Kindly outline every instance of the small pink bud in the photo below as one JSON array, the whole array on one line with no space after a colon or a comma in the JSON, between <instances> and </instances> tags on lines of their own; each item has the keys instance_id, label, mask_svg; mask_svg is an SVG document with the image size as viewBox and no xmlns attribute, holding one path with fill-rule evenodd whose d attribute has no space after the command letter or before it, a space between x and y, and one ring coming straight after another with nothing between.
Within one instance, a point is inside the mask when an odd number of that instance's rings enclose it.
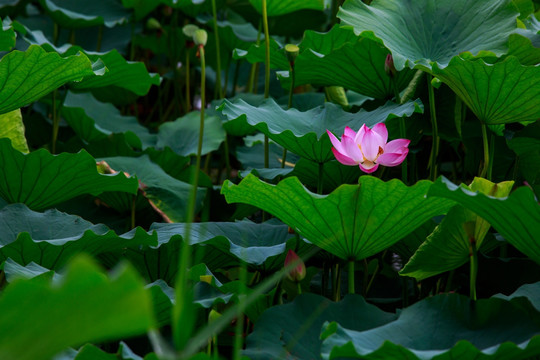
<instances>
[{"instance_id":1,"label":"small pink bud","mask_svg":"<svg viewBox=\"0 0 540 360\"><path fill-rule=\"evenodd\" d=\"M298 282L302 281L306 275L306 270L305 265L301 258L292 250L289 250L286 257L284 265L286 267L292 264L296 264L294 268L290 270L287 276L291 281Z\"/></svg>"},{"instance_id":2,"label":"small pink bud","mask_svg":"<svg viewBox=\"0 0 540 360\"><path fill-rule=\"evenodd\" d=\"M393 58L391 54L388 54L386 57L385 63L384 67L386 74L392 78L396 76L397 71L394 65Z\"/></svg>"}]
</instances>

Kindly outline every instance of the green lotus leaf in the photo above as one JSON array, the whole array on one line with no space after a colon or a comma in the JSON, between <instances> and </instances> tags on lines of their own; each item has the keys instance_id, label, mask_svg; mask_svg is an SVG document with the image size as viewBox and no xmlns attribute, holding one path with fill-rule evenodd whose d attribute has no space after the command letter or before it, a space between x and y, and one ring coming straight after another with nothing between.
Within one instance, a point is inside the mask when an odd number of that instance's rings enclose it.
<instances>
[{"instance_id":1,"label":"green lotus leaf","mask_svg":"<svg viewBox=\"0 0 540 360\"><path fill-rule=\"evenodd\" d=\"M168 174L158 165L150 160L149 155L144 155L140 157L113 157L99 159L104 161L115 171L126 172L137 177L145 194L145 197L151 201L154 207L158 209L160 213L173 222L185 221L187 215L189 199L191 192L192 185L176 179ZM207 189L199 188L197 190L196 209L200 209Z\"/></svg>"},{"instance_id":2,"label":"green lotus leaf","mask_svg":"<svg viewBox=\"0 0 540 360\"><path fill-rule=\"evenodd\" d=\"M17 150L24 153L28 153L29 151L28 145L25 136L25 129L20 109L19 109L6 113L0 115L0 138L9 138L11 141L13 147Z\"/></svg>"},{"instance_id":3,"label":"green lotus leaf","mask_svg":"<svg viewBox=\"0 0 540 360\"><path fill-rule=\"evenodd\" d=\"M353 26L355 33L381 41L392 53L396 69L400 70L407 66L412 68L416 66L429 71L433 61L445 67L454 56L466 51L476 54L482 51L489 51L499 56L507 51L506 43L511 33L515 31L518 12L510 0L458 0L447 2L432 0L404 1L382 0L375 2L370 6L366 5L360 0L348 0L341 8L338 15L343 24Z\"/></svg>"},{"instance_id":4,"label":"green lotus leaf","mask_svg":"<svg viewBox=\"0 0 540 360\"><path fill-rule=\"evenodd\" d=\"M356 36L351 29L336 26L326 33L321 33L310 31L306 31L303 41L299 44L301 51L295 62L295 85L312 84L327 86L340 86L367 96L382 99L393 97L394 91L392 80L386 73L384 67L386 57L389 52L383 45L369 38ZM404 89L412 79L414 72L407 68L402 71L398 72L396 76L397 85L400 90ZM287 66L286 70L278 73L284 87L288 89L290 85L290 76Z\"/></svg>"},{"instance_id":5,"label":"green lotus leaf","mask_svg":"<svg viewBox=\"0 0 540 360\"><path fill-rule=\"evenodd\" d=\"M139 228L130 234L118 235L104 225L94 225L77 216L65 214L56 210L48 210L42 214L29 209L23 204L11 204L0 210L0 225L4 230L0 235L0 261L10 258L23 265L33 262L49 269L57 269L62 267L69 259L82 252L94 255L127 248L137 248L143 245L157 245L157 239L155 235L149 234Z\"/></svg>"},{"instance_id":6,"label":"green lotus leaf","mask_svg":"<svg viewBox=\"0 0 540 360\"><path fill-rule=\"evenodd\" d=\"M112 0L80 0L76 1L64 0L40 0L40 4L51 18L58 24L63 27L73 29L90 27L100 25L104 25L109 28L129 21L130 14L118 1Z\"/></svg>"},{"instance_id":7,"label":"green lotus leaf","mask_svg":"<svg viewBox=\"0 0 540 360\"><path fill-rule=\"evenodd\" d=\"M321 327L325 321L336 321L346 327L360 331L382 326L396 319L394 314L384 312L375 306L367 303L361 296L351 295L345 297L341 302L335 303L321 296L313 294L305 294L295 298L293 302L285 305L275 306L264 312L255 325L253 332L248 336L243 354L253 360L262 359L321 359L320 351L322 342L319 337Z\"/></svg>"},{"instance_id":8,"label":"green lotus leaf","mask_svg":"<svg viewBox=\"0 0 540 360\"><path fill-rule=\"evenodd\" d=\"M248 175L238 186L226 181L221 189L228 203L240 202L256 206L274 215L290 226L310 242L345 260L359 260L375 254L389 247L436 215L444 214L453 205L452 201L431 201L424 197L432 183L428 181L421 181L409 188L398 180L385 182L370 176L362 176L359 181L359 185L343 185L328 195L322 196L307 191L297 178L288 178L275 185L264 183L252 175Z\"/></svg>"},{"instance_id":9,"label":"green lotus leaf","mask_svg":"<svg viewBox=\"0 0 540 360\"><path fill-rule=\"evenodd\" d=\"M523 130L523 136L516 136L507 141L508 147L515 152L519 161L518 169L535 192L537 195L540 188L540 138L536 137L531 133L535 130L530 125ZM536 125L536 131L540 130L540 123Z\"/></svg>"},{"instance_id":10,"label":"green lotus leaf","mask_svg":"<svg viewBox=\"0 0 540 360\"><path fill-rule=\"evenodd\" d=\"M211 269L225 268L239 265L243 261L256 269L276 270L273 263L266 264L268 260L286 252L286 244L292 237L287 231L287 225L257 224L244 221L233 223L194 223L191 227L190 240L193 264L204 263ZM175 277L177 272L179 255L186 229L186 225L182 223L172 224L162 224L154 223L150 229L158 233L158 245L138 250L131 250L120 256L130 260L139 271L151 282L160 279L171 283Z\"/></svg>"},{"instance_id":11,"label":"green lotus leaf","mask_svg":"<svg viewBox=\"0 0 540 360\"><path fill-rule=\"evenodd\" d=\"M474 302L462 295L454 294L445 294L427 298L401 311L397 320L376 328L365 331L351 330L335 323L328 324L323 332L322 358L327 359L345 358L378 359L384 358L423 359L495 359L506 358L510 359L525 358L540 353L540 321L540 314L526 298L519 298L509 301L496 298L484 299Z\"/></svg>"},{"instance_id":12,"label":"green lotus leaf","mask_svg":"<svg viewBox=\"0 0 540 360\"><path fill-rule=\"evenodd\" d=\"M158 134L157 148L170 147L173 151L179 155L184 156L197 155L198 140L200 125L200 112L194 111L172 122L168 122L160 126ZM225 139L226 134L220 119L214 116L205 116L204 123L204 128L202 150L203 155L218 149L220 145Z\"/></svg>"},{"instance_id":13,"label":"green lotus leaf","mask_svg":"<svg viewBox=\"0 0 540 360\"><path fill-rule=\"evenodd\" d=\"M212 13L212 2L203 0L161 0L167 5L175 9L179 9L181 12L186 14L192 17L195 17L200 14L207 13ZM220 9L224 8L226 4L224 0L216 0L216 8Z\"/></svg>"},{"instance_id":14,"label":"green lotus leaf","mask_svg":"<svg viewBox=\"0 0 540 360\"><path fill-rule=\"evenodd\" d=\"M144 149L153 146L157 143L157 136L149 133L148 129L138 123L136 117L126 116L122 116L119 110L111 104L99 102L89 93L78 93L68 92L64 101L61 112L64 119L84 141L91 142L104 139L112 133L125 133L128 143L135 148Z\"/></svg>"},{"instance_id":15,"label":"green lotus leaf","mask_svg":"<svg viewBox=\"0 0 540 360\"><path fill-rule=\"evenodd\" d=\"M0 51L8 51L12 49L15 45L16 41L16 37L14 29L9 25L4 23L2 23L2 28L0 31Z\"/></svg>"},{"instance_id":16,"label":"green lotus leaf","mask_svg":"<svg viewBox=\"0 0 540 360\"><path fill-rule=\"evenodd\" d=\"M0 114L12 111L27 105L37 100L70 81L81 81L84 77L96 75L92 63L86 55L80 53L63 58L55 53L48 53L39 46L32 45L25 52L13 51L3 57L0 61L0 77L1 81L0 98Z\"/></svg>"},{"instance_id":17,"label":"green lotus leaf","mask_svg":"<svg viewBox=\"0 0 540 360\"><path fill-rule=\"evenodd\" d=\"M142 96L147 94L151 86L160 84L160 77L156 74L150 74L143 62L129 62L115 49L102 53L88 51L79 46L74 46L67 44L57 47L46 38L41 31L32 31L28 29L24 39L29 43L39 45L50 52L57 52L63 57L68 57L76 54L80 52L84 53L91 61L96 62L99 60L105 65L108 71L103 74L86 76L82 81L72 84L71 87L80 90L92 90L96 96L104 96L109 97L113 100L119 96L118 91L126 91L130 94L134 94L138 96ZM117 89L114 98L104 93L104 89L112 89Z\"/></svg>"},{"instance_id":18,"label":"green lotus leaf","mask_svg":"<svg viewBox=\"0 0 540 360\"><path fill-rule=\"evenodd\" d=\"M9 203L23 203L33 210L42 210L80 195L89 194L96 196L105 191L118 191L136 194L138 186L137 178L126 178L124 174L119 174L115 176L102 175L97 172L96 161L84 150L76 154L63 153L58 155L52 155L47 150L41 149L29 154L24 154L14 149L11 145L9 139L0 139L0 168L6 169L0 177L0 197Z\"/></svg>"},{"instance_id":19,"label":"green lotus leaf","mask_svg":"<svg viewBox=\"0 0 540 360\"><path fill-rule=\"evenodd\" d=\"M166 2L166 0L122 0L122 5L126 8L133 9L136 22L142 19L151 12L157 7L161 4Z\"/></svg>"},{"instance_id":20,"label":"green lotus leaf","mask_svg":"<svg viewBox=\"0 0 540 360\"><path fill-rule=\"evenodd\" d=\"M419 281L431 276L455 269L469 261L471 254L471 246L475 246L479 250L490 227L489 223L474 213L460 205L456 205L450 210L441 223L420 247L415 254L400 272L401 275L413 277ZM496 184L482 178L475 178L467 189L496 198L508 197L514 182L508 181ZM466 230L465 224L472 223L472 229ZM471 237L475 239L475 244L471 245Z\"/></svg>"},{"instance_id":21,"label":"green lotus leaf","mask_svg":"<svg viewBox=\"0 0 540 360\"><path fill-rule=\"evenodd\" d=\"M449 86L468 106L483 123L492 125L537 120L540 116L540 109L536 100L540 94L540 68L535 66L524 66L514 57L509 57L504 61L493 64L487 64L482 59L474 60L454 57L446 68L439 68L438 64L433 65L432 73Z\"/></svg>"},{"instance_id":22,"label":"green lotus leaf","mask_svg":"<svg viewBox=\"0 0 540 360\"><path fill-rule=\"evenodd\" d=\"M54 271L41 266L33 262L28 263L26 266L23 266L9 258L7 258L3 265L3 270L5 274L6 280L9 284L19 278L29 279L40 276L47 277L48 279L52 279L53 283L58 283L63 276L54 272Z\"/></svg>"},{"instance_id":23,"label":"green lotus leaf","mask_svg":"<svg viewBox=\"0 0 540 360\"><path fill-rule=\"evenodd\" d=\"M275 16L284 15L296 11L304 9L320 10L321 11L325 9L325 4L324 0L266 0L267 8L267 16ZM248 0L255 8L258 12L262 14L262 0Z\"/></svg>"},{"instance_id":24,"label":"green lotus leaf","mask_svg":"<svg viewBox=\"0 0 540 360\"><path fill-rule=\"evenodd\" d=\"M480 192L473 192L462 186L458 186L441 176L430 188L427 194L428 197L444 197L455 201L464 207L474 212L479 216L487 221L509 242L522 252L540 264L540 246L537 240L540 239L540 207L532 191L527 187L520 187L507 197L503 198L497 198L485 195Z\"/></svg>"},{"instance_id":25,"label":"green lotus leaf","mask_svg":"<svg viewBox=\"0 0 540 360\"><path fill-rule=\"evenodd\" d=\"M260 44L254 44L250 45L248 49L240 49L236 48L233 52L233 58L238 59L244 59L252 64L255 63L265 62L266 50L263 42ZM270 65L272 69L276 69L285 70L289 68L289 63L285 55L283 50L283 46L274 39L272 37L270 40Z\"/></svg>"},{"instance_id":26,"label":"green lotus leaf","mask_svg":"<svg viewBox=\"0 0 540 360\"><path fill-rule=\"evenodd\" d=\"M71 346L76 346L89 341L107 341L146 333L154 324L150 297L140 278L131 267L126 266L116 269L115 276L110 277L103 274L93 261L84 256L79 256L70 263L63 279L59 284L51 284L40 277L28 280L18 280L7 286L0 298L0 312L10 315L0 318L0 329L3 335L0 341L0 357L6 359L34 360L51 359L54 355Z\"/></svg>"},{"instance_id":27,"label":"green lotus leaf","mask_svg":"<svg viewBox=\"0 0 540 360\"><path fill-rule=\"evenodd\" d=\"M370 127L393 117L411 116L415 112L423 112L423 107L417 102L409 102L403 105L398 105L390 102L373 111L369 112L362 110L356 113L350 113L343 110L340 106L330 103L305 112L301 112L295 109L284 110L272 99L267 100L259 107L252 106L239 99L233 103L227 100L218 109L227 117L228 121L224 123L225 130L230 125L238 128L242 123L245 128L253 127L262 132L274 141L288 150L300 156L315 162L322 163L332 160L334 156L331 151L332 145L325 130L331 131L339 136L343 134L344 128L348 126L354 129L358 129L364 124Z\"/></svg>"},{"instance_id":28,"label":"green lotus leaf","mask_svg":"<svg viewBox=\"0 0 540 360\"><path fill-rule=\"evenodd\" d=\"M142 358L134 353L124 342L120 342L117 352L113 354L107 353L96 346L92 344L87 344L81 348L79 350L74 356L73 360L142 360ZM59 358L62 360L69 360L62 357ZM149 357L144 357L147 359Z\"/></svg>"},{"instance_id":29,"label":"green lotus leaf","mask_svg":"<svg viewBox=\"0 0 540 360\"><path fill-rule=\"evenodd\" d=\"M507 296L502 294L497 294L493 296L495 297L507 300L511 300L515 298L522 297L527 298L536 309L538 311L540 311L540 298L538 296L540 289L540 282L535 282L537 283L521 285L516 291L511 294Z\"/></svg>"}]
</instances>

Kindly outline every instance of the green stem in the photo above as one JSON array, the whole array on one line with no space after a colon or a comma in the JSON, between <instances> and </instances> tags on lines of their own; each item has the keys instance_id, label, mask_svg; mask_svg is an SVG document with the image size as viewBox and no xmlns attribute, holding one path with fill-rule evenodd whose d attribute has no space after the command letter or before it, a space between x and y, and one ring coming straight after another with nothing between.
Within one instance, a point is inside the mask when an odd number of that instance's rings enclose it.
<instances>
[{"instance_id":1,"label":"green stem","mask_svg":"<svg viewBox=\"0 0 540 360\"><path fill-rule=\"evenodd\" d=\"M479 177L485 177L487 173L487 171L489 164L489 146L487 134L487 126L482 122L481 126L482 132L483 150L484 154L484 158L482 167L479 174Z\"/></svg>"},{"instance_id":2,"label":"green stem","mask_svg":"<svg viewBox=\"0 0 540 360\"><path fill-rule=\"evenodd\" d=\"M267 7L267 0L262 0L262 10L263 26L265 38L265 86L264 97L265 99L269 97L270 81L270 37L268 24ZM267 136L265 134L264 143L264 164L265 168L269 168L269 141Z\"/></svg>"},{"instance_id":3,"label":"green stem","mask_svg":"<svg viewBox=\"0 0 540 360\"><path fill-rule=\"evenodd\" d=\"M293 93L295 86L295 69L294 62L290 62L290 67L291 81L289 91L288 105L288 109L292 108L293 104Z\"/></svg>"},{"instance_id":4,"label":"green stem","mask_svg":"<svg viewBox=\"0 0 540 360\"><path fill-rule=\"evenodd\" d=\"M477 301L476 288L476 281L478 269L478 263L476 243L475 239L471 237L470 242L469 254L470 258L470 299Z\"/></svg>"},{"instance_id":5,"label":"green stem","mask_svg":"<svg viewBox=\"0 0 540 360\"><path fill-rule=\"evenodd\" d=\"M186 49L186 71L185 86L185 90L186 96L185 94L186 100L186 113L190 112L191 108L190 84L190 49Z\"/></svg>"},{"instance_id":6,"label":"green stem","mask_svg":"<svg viewBox=\"0 0 540 360\"><path fill-rule=\"evenodd\" d=\"M71 28L69 38L69 42L73 45L75 45L75 31L76 30L72 29Z\"/></svg>"},{"instance_id":7,"label":"green stem","mask_svg":"<svg viewBox=\"0 0 540 360\"><path fill-rule=\"evenodd\" d=\"M323 182L324 166L324 162L323 164L322 162L318 164L318 171L317 194L322 194L323 192Z\"/></svg>"},{"instance_id":8,"label":"green stem","mask_svg":"<svg viewBox=\"0 0 540 360\"><path fill-rule=\"evenodd\" d=\"M131 229L134 229L136 226L136 205L137 195L133 195L132 199L131 210Z\"/></svg>"},{"instance_id":9,"label":"green stem","mask_svg":"<svg viewBox=\"0 0 540 360\"><path fill-rule=\"evenodd\" d=\"M96 52L100 52L101 51L103 36L104 30L104 26L102 25L99 26L98 34L96 50Z\"/></svg>"},{"instance_id":10,"label":"green stem","mask_svg":"<svg viewBox=\"0 0 540 360\"><path fill-rule=\"evenodd\" d=\"M284 149L283 152L281 166L281 168L284 168L286 163L287 153L287 149Z\"/></svg>"},{"instance_id":11,"label":"green stem","mask_svg":"<svg viewBox=\"0 0 540 360\"><path fill-rule=\"evenodd\" d=\"M56 23L54 23L53 34L53 43L56 47L58 45L58 41L60 29L58 24Z\"/></svg>"},{"instance_id":12,"label":"green stem","mask_svg":"<svg viewBox=\"0 0 540 360\"><path fill-rule=\"evenodd\" d=\"M219 99L223 99L223 90L221 84L221 64L220 51L219 34L217 21L217 17L216 0L212 0L212 8L214 24L214 28L216 47L216 56L217 68L216 81L216 85L218 92Z\"/></svg>"},{"instance_id":13,"label":"green stem","mask_svg":"<svg viewBox=\"0 0 540 360\"><path fill-rule=\"evenodd\" d=\"M52 118L53 122L52 137L52 144L51 146L52 154L56 154L56 146L59 129L59 120L57 104L57 97L58 91L56 90L55 89L52 95L53 99L52 100Z\"/></svg>"},{"instance_id":14,"label":"green stem","mask_svg":"<svg viewBox=\"0 0 540 360\"><path fill-rule=\"evenodd\" d=\"M301 295L302 293L302 291L300 282L295 283L297 284L297 289L298 295Z\"/></svg>"},{"instance_id":15,"label":"green stem","mask_svg":"<svg viewBox=\"0 0 540 360\"><path fill-rule=\"evenodd\" d=\"M355 268L355 264L354 260L349 260L348 263L348 290L349 294L354 294L355 292L355 273L354 275Z\"/></svg>"},{"instance_id":16,"label":"green stem","mask_svg":"<svg viewBox=\"0 0 540 360\"><path fill-rule=\"evenodd\" d=\"M490 143L489 162L487 172L487 179L491 181L492 179L492 173L494 160L495 144L495 133L491 131L490 139Z\"/></svg>"},{"instance_id":17,"label":"green stem","mask_svg":"<svg viewBox=\"0 0 540 360\"><path fill-rule=\"evenodd\" d=\"M174 308L173 316L174 324L173 332L175 345L180 349L184 348L192 334L194 323L185 321L187 319L191 319L194 317L190 313L193 309L191 308L193 294L188 284L187 270L190 266L191 261L190 240L190 236L192 224L195 218L196 200L201 162L202 147L204 130L204 115L206 103L205 68L205 55L204 46L200 46L199 50L201 62L201 99L200 124L196 162L196 166L193 176L191 191L188 203L188 210L184 237L179 258L179 266L175 289L177 304Z\"/></svg>"},{"instance_id":18,"label":"green stem","mask_svg":"<svg viewBox=\"0 0 540 360\"><path fill-rule=\"evenodd\" d=\"M432 127L432 147L430 159L430 180L434 181L437 177L437 160L439 149L439 143L440 141L438 133L438 128L436 115L435 104L435 99L434 90L431 81L433 77L428 75L427 79L428 85L429 99L430 111L430 115Z\"/></svg>"},{"instance_id":19,"label":"green stem","mask_svg":"<svg viewBox=\"0 0 540 360\"><path fill-rule=\"evenodd\" d=\"M229 179L231 174L231 168L229 154L229 146L228 135L226 134L224 142L224 147L226 170L226 178Z\"/></svg>"},{"instance_id":20,"label":"green stem","mask_svg":"<svg viewBox=\"0 0 540 360\"><path fill-rule=\"evenodd\" d=\"M369 265L367 260L366 258L362 260L364 268L363 275L362 294L362 295L365 299L367 296L368 285L367 287L369 276Z\"/></svg>"},{"instance_id":21,"label":"green stem","mask_svg":"<svg viewBox=\"0 0 540 360\"><path fill-rule=\"evenodd\" d=\"M233 358L239 360L237 359L241 359L241 351L243 346L244 319L244 315L241 308L239 308L237 313L235 330L234 347L234 351L233 349L234 354ZM242 266L240 267L239 280L241 284L245 285L246 283L247 273L246 264L242 262ZM241 293L240 295L245 295Z\"/></svg>"},{"instance_id":22,"label":"green stem","mask_svg":"<svg viewBox=\"0 0 540 360\"><path fill-rule=\"evenodd\" d=\"M340 301L340 288L341 272L341 268L339 263L336 263L333 268L332 271L332 288L333 292L332 293L332 297L335 302Z\"/></svg>"}]
</instances>

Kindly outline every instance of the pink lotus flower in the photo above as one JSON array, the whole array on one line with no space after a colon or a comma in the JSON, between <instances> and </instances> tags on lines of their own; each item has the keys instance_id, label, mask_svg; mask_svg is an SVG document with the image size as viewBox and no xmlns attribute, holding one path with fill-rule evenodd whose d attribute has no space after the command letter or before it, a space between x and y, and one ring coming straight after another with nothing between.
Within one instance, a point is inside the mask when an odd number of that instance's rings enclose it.
<instances>
[{"instance_id":1,"label":"pink lotus flower","mask_svg":"<svg viewBox=\"0 0 540 360\"><path fill-rule=\"evenodd\" d=\"M345 165L359 165L360 169L366 173L371 173L377 170L379 165L388 166L397 166L403 162L409 151L408 146L411 140L405 139L397 139L387 143L388 137L388 133L384 123L378 123L371 129L364 124L357 133L349 127L346 127L340 142L328 129L327 132L333 145L332 151L339 162Z\"/></svg>"},{"instance_id":2,"label":"pink lotus flower","mask_svg":"<svg viewBox=\"0 0 540 360\"><path fill-rule=\"evenodd\" d=\"M305 278L306 274L306 270L305 265L301 258L292 250L289 250L286 256L284 267L291 266L292 264L296 264L294 268L293 268L287 273L287 277L291 280L295 282L299 282Z\"/></svg>"}]
</instances>

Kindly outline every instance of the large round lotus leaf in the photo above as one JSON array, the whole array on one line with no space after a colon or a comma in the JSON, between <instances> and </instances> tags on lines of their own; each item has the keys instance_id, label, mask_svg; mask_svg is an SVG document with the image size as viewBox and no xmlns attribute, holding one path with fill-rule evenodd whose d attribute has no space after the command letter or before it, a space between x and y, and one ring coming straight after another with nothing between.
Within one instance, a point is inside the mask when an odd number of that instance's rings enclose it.
<instances>
[{"instance_id":1,"label":"large round lotus leaf","mask_svg":"<svg viewBox=\"0 0 540 360\"><path fill-rule=\"evenodd\" d=\"M528 299L521 297L510 301L494 298L472 301L462 295L454 294L444 294L425 299L403 310L397 320L376 328L365 331L358 331L347 329L335 323L328 324L323 333L322 355L324 359L355 358L368 360L383 359L396 359L421 360L436 359L446 360L457 359L469 360L478 359L525 359L540 353L540 314L531 304Z\"/></svg>"},{"instance_id":2,"label":"large round lotus leaf","mask_svg":"<svg viewBox=\"0 0 540 360\"><path fill-rule=\"evenodd\" d=\"M394 314L384 312L375 306L367 303L361 296L353 295L346 296L341 302L335 303L321 296L313 294L305 294L295 298L292 303L273 307L264 312L256 323L254 330L248 337L246 343L246 348L243 354L253 360L272 359L320 359L321 341L319 336L321 327L325 321L335 321L348 328L360 331L378 327L397 319Z\"/></svg>"},{"instance_id":3,"label":"large round lotus leaf","mask_svg":"<svg viewBox=\"0 0 540 360\"><path fill-rule=\"evenodd\" d=\"M250 173L238 186L226 181L221 189L228 203L238 202L253 205L276 216L297 231L310 242L345 260L359 260L375 254L392 245L434 216L446 213L454 202L448 201L430 201L424 197L431 184L429 181L421 181L410 187L395 179L386 183L372 176L362 176L359 181L360 185L343 185L328 195L324 196L311 193L294 177L283 180L277 185L271 185L261 181Z\"/></svg>"},{"instance_id":4,"label":"large round lotus leaf","mask_svg":"<svg viewBox=\"0 0 540 360\"><path fill-rule=\"evenodd\" d=\"M492 64L485 63L482 59L474 60L454 57L446 68L441 68L436 64L432 67L433 74L449 86L469 107L480 120L486 124L499 124L537 120L540 116L540 67L532 66L524 66L514 57L508 57L505 61Z\"/></svg>"},{"instance_id":5,"label":"large round lotus leaf","mask_svg":"<svg viewBox=\"0 0 540 360\"><path fill-rule=\"evenodd\" d=\"M179 155L184 156L196 155L197 153L200 124L200 112L194 111L172 122L167 122L160 126L158 134L157 148L170 147L173 151ZM205 116L202 149L202 155L218 149L220 145L225 139L226 134L221 121L217 116Z\"/></svg>"},{"instance_id":6,"label":"large round lotus leaf","mask_svg":"<svg viewBox=\"0 0 540 360\"><path fill-rule=\"evenodd\" d=\"M417 65L428 71L431 67L430 62L436 62L444 66L456 55L468 51L474 54L487 50L499 55L506 51L506 43L510 34L515 31L518 13L511 0L455 0L451 1L429 0L406 0L402 1L386 0L374 1L371 6L366 5L360 0L348 0L339 11L338 15L343 24L352 25L356 33L379 40L392 52L396 69L401 70L408 64L411 68Z\"/></svg>"},{"instance_id":7,"label":"large round lotus leaf","mask_svg":"<svg viewBox=\"0 0 540 360\"><path fill-rule=\"evenodd\" d=\"M239 99L233 103L227 100L219 108L229 121L224 123L225 130L230 126L239 129L242 124L247 134L254 128L261 131L271 139L288 150L302 157L320 163L331 161L334 157L331 150L332 146L326 130L329 130L339 137L343 134L344 129L347 125L356 131L364 124L369 127L395 117L410 116L415 112L422 112L423 108L416 102L409 102L400 106L390 102L370 112L362 110L356 113L350 113L345 111L339 106L331 103L303 112L293 109L285 110L272 99L267 100L258 107L254 107Z\"/></svg>"},{"instance_id":8,"label":"large round lotus leaf","mask_svg":"<svg viewBox=\"0 0 540 360\"><path fill-rule=\"evenodd\" d=\"M65 214L56 210L48 210L42 214L29 209L23 204L13 204L5 207L0 211L0 226L3 230L0 234L0 262L9 258L21 264L26 264L32 261L49 269L61 268L67 260L82 252L93 255L129 248L138 248L142 245L157 245L157 238L156 234L149 234L139 228L130 234L120 236L102 224L94 225L77 216Z\"/></svg>"},{"instance_id":9,"label":"large round lotus leaf","mask_svg":"<svg viewBox=\"0 0 540 360\"><path fill-rule=\"evenodd\" d=\"M69 0L40 0L41 4L51 18L59 25L66 28L82 28L100 25L104 25L108 27L113 27L118 24L123 23L128 21L130 14L117 0L79 0L75 1Z\"/></svg>"},{"instance_id":10,"label":"large round lotus leaf","mask_svg":"<svg viewBox=\"0 0 540 360\"><path fill-rule=\"evenodd\" d=\"M324 10L325 6L325 0L266 0L267 14L269 16L277 16L286 14L303 9ZM262 14L263 10L262 11L263 0L248 0L255 8L258 12Z\"/></svg>"},{"instance_id":11,"label":"large round lotus leaf","mask_svg":"<svg viewBox=\"0 0 540 360\"><path fill-rule=\"evenodd\" d=\"M0 339L0 358L5 359L32 360L43 360L50 359L62 350L91 341L119 340L125 337L144 334L155 326L150 295L145 289L140 277L132 267L128 266L116 269L115 275L110 277L104 274L92 260L85 256L79 256L69 264L64 277L60 284L54 284L41 277L17 280L4 289L0 298L0 310L5 316L0 317L0 330L3 335Z\"/></svg>"},{"instance_id":12,"label":"large round lotus leaf","mask_svg":"<svg viewBox=\"0 0 540 360\"><path fill-rule=\"evenodd\" d=\"M431 187L427 193L428 197L442 197L454 200L464 207L474 212L487 221L509 242L522 252L538 263L540 263L540 229L540 205L531 189L525 186L520 187L507 197L497 198L485 195L480 192L473 192L462 186L458 186L441 176Z\"/></svg>"},{"instance_id":13,"label":"large round lotus leaf","mask_svg":"<svg viewBox=\"0 0 540 360\"><path fill-rule=\"evenodd\" d=\"M15 45L16 38L14 29L11 27L7 27L3 26L0 30L0 51L8 51L12 49Z\"/></svg>"},{"instance_id":14,"label":"large round lotus leaf","mask_svg":"<svg viewBox=\"0 0 540 360\"><path fill-rule=\"evenodd\" d=\"M0 61L0 114L12 111L27 105L37 100L70 81L79 81L85 77L96 75L91 62L86 55L81 53L63 58L58 53L48 53L39 46L32 45L25 52L14 51L4 56ZM103 74L100 70L97 74Z\"/></svg>"},{"instance_id":15,"label":"large round lotus leaf","mask_svg":"<svg viewBox=\"0 0 540 360\"><path fill-rule=\"evenodd\" d=\"M80 138L87 142L91 142L104 139L112 133L125 133L129 144L136 148L145 149L156 144L157 140L157 135L149 133L148 129L138 123L137 118L130 116L123 116L117 108L111 104L98 101L93 97L91 93L78 93L68 92L64 101L61 111L64 119L74 130Z\"/></svg>"},{"instance_id":16,"label":"large round lotus leaf","mask_svg":"<svg viewBox=\"0 0 540 360\"><path fill-rule=\"evenodd\" d=\"M24 154L12 148L9 139L0 139L0 168L3 169L0 178L0 197L10 203L22 202L32 209L37 210L42 210L78 196L86 194L98 195L107 191L118 191L136 194L138 183L135 178L126 178L124 174L119 174L114 176L98 174L95 160L84 150L76 154L63 153L58 155L52 155L44 148L28 154Z\"/></svg>"}]
</instances>

